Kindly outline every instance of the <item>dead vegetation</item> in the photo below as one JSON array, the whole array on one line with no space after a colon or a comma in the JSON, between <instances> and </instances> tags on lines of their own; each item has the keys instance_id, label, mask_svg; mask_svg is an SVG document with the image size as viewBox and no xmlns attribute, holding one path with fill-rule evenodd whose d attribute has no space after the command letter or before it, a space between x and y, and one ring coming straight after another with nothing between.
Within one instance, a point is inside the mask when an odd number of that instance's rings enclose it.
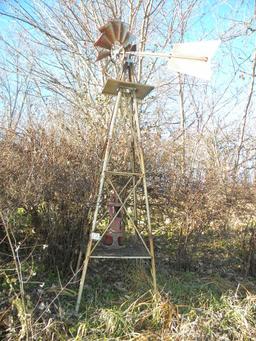
<instances>
[{"instance_id":1,"label":"dead vegetation","mask_svg":"<svg viewBox=\"0 0 256 341\"><path fill-rule=\"evenodd\" d=\"M169 158L161 164L164 169L165 186L153 154L146 155L151 171L150 191L159 277L159 288L164 287L157 297L152 297L148 291L150 287L147 267L138 268L133 274L134 265L130 264L131 270L125 277L118 264L100 264L91 267L90 280L85 289L86 299L82 304L79 320L73 313L77 290L76 264L79 252L84 250L98 178L95 170L100 164L97 150L94 146L94 132L90 130L90 140L78 140L69 136L57 136L53 129L47 132L43 127L29 130L25 136L16 136L9 134L1 142L2 153L0 177L2 181L1 196L2 225L1 230L1 327L7 340L16 340L17 332L20 338L50 340L55 339L84 340L96 340L104 337L123 340L130 339L138 340L163 339L195 340L206 337L238 340L241 334L244 340L255 336L254 323L255 287L245 276L255 275L254 211L255 203L253 185L230 180L220 184L210 175L205 179L178 179L175 183L169 179L178 172L168 161L179 156L171 153L168 145L166 153ZM197 297L192 297L188 285L199 291ZM207 174L215 171L208 168Z\"/></svg>"},{"instance_id":2,"label":"dead vegetation","mask_svg":"<svg viewBox=\"0 0 256 341\"><path fill-rule=\"evenodd\" d=\"M0 277L0 337L4 340L173 340L256 340L255 320L256 226L255 168L254 93L255 60L254 56L255 18L250 2L239 1L232 8L228 7L229 19L223 20L218 11L227 9L222 1L217 1L215 6L198 1L58 1L52 7L45 1L11 2L3 7L1 14L13 31L1 33L2 53L0 64ZM218 23L218 30L208 38L222 38L221 54L215 63L216 79L207 85L190 78L166 74L160 62L140 60L135 72L139 81L157 85L154 91L141 107L141 122L156 251L159 292L153 296L147 264L123 262L97 262L90 268L79 315L74 314L79 274L77 267L78 255L84 252L94 207L112 100L99 95L103 84L108 77L115 77L116 70L111 63L95 63L94 43L97 28L110 17L126 17L131 31L139 37L138 45L141 50L147 49L153 39L157 50L170 50L171 43L186 40L186 33L198 37L198 22L203 32L208 32L209 21L205 19L205 13L211 13ZM115 164L124 165L125 144L120 131Z\"/></svg>"}]
</instances>

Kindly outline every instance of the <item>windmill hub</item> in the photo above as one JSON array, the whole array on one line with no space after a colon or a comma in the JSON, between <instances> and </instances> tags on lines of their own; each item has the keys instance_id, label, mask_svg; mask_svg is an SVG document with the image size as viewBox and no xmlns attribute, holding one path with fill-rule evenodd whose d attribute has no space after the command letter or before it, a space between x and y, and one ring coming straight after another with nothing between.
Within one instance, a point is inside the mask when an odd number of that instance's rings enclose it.
<instances>
[{"instance_id":1,"label":"windmill hub","mask_svg":"<svg viewBox=\"0 0 256 341\"><path fill-rule=\"evenodd\" d=\"M118 64L122 64L124 60L125 54L125 50L123 46L122 46L120 42L117 41L112 45L110 53L111 59L114 63Z\"/></svg>"}]
</instances>

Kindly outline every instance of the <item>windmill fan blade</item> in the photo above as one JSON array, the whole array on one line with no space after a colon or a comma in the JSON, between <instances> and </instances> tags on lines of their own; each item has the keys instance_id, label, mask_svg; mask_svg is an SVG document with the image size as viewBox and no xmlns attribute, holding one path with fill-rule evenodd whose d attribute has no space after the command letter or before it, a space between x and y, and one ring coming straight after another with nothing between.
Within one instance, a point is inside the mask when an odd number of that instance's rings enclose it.
<instances>
[{"instance_id":1,"label":"windmill fan blade","mask_svg":"<svg viewBox=\"0 0 256 341\"><path fill-rule=\"evenodd\" d=\"M113 57L112 62L116 58L120 58L122 50L129 51L135 51L136 49L135 40L135 36L131 35L129 31L129 26L125 23L119 20L114 19L110 21L98 29L101 33L101 35L95 43L94 46L99 47L103 49L98 52L97 61L101 60L108 57Z\"/></svg>"},{"instance_id":2,"label":"windmill fan blade","mask_svg":"<svg viewBox=\"0 0 256 341\"><path fill-rule=\"evenodd\" d=\"M124 43L123 41L123 45L126 49L127 46L131 45L135 42L136 38L133 34L132 36L128 31L128 35L127 33Z\"/></svg>"},{"instance_id":3,"label":"windmill fan blade","mask_svg":"<svg viewBox=\"0 0 256 341\"><path fill-rule=\"evenodd\" d=\"M122 22L118 20L114 20L113 22L112 20L112 23L115 34L116 41L120 41L121 32Z\"/></svg>"},{"instance_id":4,"label":"windmill fan blade","mask_svg":"<svg viewBox=\"0 0 256 341\"><path fill-rule=\"evenodd\" d=\"M219 40L215 41L207 41L195 42L189 43L175 44L173 48L171 57L168 63L169 68L173 71L179 72L194 76L208 80L210 79L212 73L211 68L211 59L220 44Z\"/></svg>"},{"instance_id":5,"label":"windmill fan blade","mask_svg":"<svg viewBox=\"0 0 256 341\"><path fill-rule=\"evenodd\" d=\"M128 25L122 22L121 27L120 39L119 41L122 45L125 42L129 35L128 26Z\"/></svg>"},{"instance_id":6,"label":"windmill fan blade","mask_svg":"<svg viewBox=\"0 0 256 341\"><path fill-rule=\"evenodd\" d=\"M103 26L99 29L101 33L104 33L112 44L116 41L116 37L113 25L113 22L111 22L107 23L107 24Z\"/></svg>"},{"instance_id":7,"label":"windmill fan blade","mask_svg":"<svg viewBox=\"0 0 256 341\"><path fill-rule=\"evenodd\" d=\"M133 44L128 44L130 45L126 46L125 51L128 52L135 52L137 48L136 44L131 45Z\"/></svg>"},{"instance_id":8,"label":"windmill fan blade","mask_svg":"<svg viewBox=\"0 0 256 341\"><path fill-rule=\"evenodd\" d=\"M111 42L105 33L103 33L98 39L95 43L94 46L99 47L105 48L106 49L111 50L112 44Z\"/></svg>"},{"instance_id":9,"label":"windmill fan blade","mask_svg":"<svg viewBox=\"0 0 256 341\"><path fill-rule=\"evenodd\" d=\"M99 51L98 54L96 61L99 61L105 58L110 56L111 55L110 51L102 50L103 51Z\"/></svg>"}]
</instances>

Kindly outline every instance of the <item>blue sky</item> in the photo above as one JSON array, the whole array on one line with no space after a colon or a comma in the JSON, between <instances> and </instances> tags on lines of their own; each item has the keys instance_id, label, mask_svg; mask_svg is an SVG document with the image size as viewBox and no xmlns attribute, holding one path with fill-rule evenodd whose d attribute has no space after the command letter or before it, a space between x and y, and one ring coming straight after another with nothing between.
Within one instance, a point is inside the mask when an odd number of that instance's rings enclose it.
<instances>
[{"instance_id":1,"label":"blue sky","mask_svg":"<svg viewBox=\"0 0 256 341\"><path fill-rule=\"evenodd\" d=\"M249 27L249 20L252 18L254 11L254 0L244 1L242 6L238 8L238 0L227 0L219 1L207 0L202 2L200 9L194 12L189 22L189 25L184 38L185 41L194 41L204 39L212 39L225 38L212 63L215 65L215 73L211 83L214 87L224 91L225 87L229 87L225 93L225 97L232 96L242 88L244 88L246 92L250 82L250 75L251 57L255 48L255 35L249 35L237 38L228 41L228 30L233 24L233 35L236 31L242 30L246 31L246 23ZM5 17L0 17L0 25L1 33L5 35L7 39L11 37L15 31L15 25L13 25L13 20ZM234 67L238 72L233 80L231 77L234 73ZM29 9L26 1L18 0ZM256 29L256 24L254 22L250 23L251 27ZM0 6L1 10L7 7L2 3ZM4 50L2 49L1 53L4 60ZM235 113L232 117L237 117ZM237 118L241 118L240 117L238 113ZM174 76L171 74L170 79ZM241 102L241 107L244 105ZM235 19L234 12L236 13Z\"/></svg>"}]
</instances>

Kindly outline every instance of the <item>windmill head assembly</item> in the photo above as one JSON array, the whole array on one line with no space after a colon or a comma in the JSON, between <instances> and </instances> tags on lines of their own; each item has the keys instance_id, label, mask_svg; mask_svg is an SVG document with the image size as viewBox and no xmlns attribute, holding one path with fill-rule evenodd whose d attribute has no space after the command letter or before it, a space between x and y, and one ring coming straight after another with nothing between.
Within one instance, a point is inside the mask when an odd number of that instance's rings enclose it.
<instances>
[{"instance_id":1,"label":"windmill head assembly","mask_svg":"<svg viewBox=\"0 0 256 341\"><path fill-rule=\"evenodd\" d=\"M129 32L129 28L127 24L119 20L112 20L100 28L101 35L94 44L98 51L97 61L107 58L109 58L115 63L120 64L131 63L135 60L130 57L143 57L160 58L168 60L168 67L171 71L183 73L207 80L209 80L211 76L211 60L218 47L220 44L220 40L198 41L199 42L178 43L174 44L171 53L161 52L141 51L137 51L136 42L136 37Z\"/></svg>"},{"instance_id":2,"label":"windmill head assembly","mask_svg":"<svg viewBox=\"0 0 256 341\"><path fill-rule=\"evenodd\" d=\"M100 36L94 44L98 51L97 62L107 58L117 65L121 66L121 73L117 79L108 79L103 89L103 94L112 96L115 100L108 128L102 165L93 217L90 229L89 239L85 251L84 261L82 265L78 263L77 269L82 268L82 272L77 300L76 311L79 310L88 264L91 259L143 259L151 261L151 269L153 288L157 290L155 257L149 204L148 187L146 176L146 171L140 126L140 120L138 100L145 98L155 87L136 82L134 71L134 65L138 59L143 57L152 58L162 58L168 61L167 65L171 71L183 73L205 79L209 79L211 75L211 59L221 41L211 41L174 44L171 53L160 52L142 51L137 50L135 38L129 31L128 25L117 19L109 21L106 25L99 28ZM115 153L123 153L120 144L121 139L127 141L125 154L119 164L115 162ZM120 121L125 128L124 134L120 133Z\"/></svg>"}]
</instances>

